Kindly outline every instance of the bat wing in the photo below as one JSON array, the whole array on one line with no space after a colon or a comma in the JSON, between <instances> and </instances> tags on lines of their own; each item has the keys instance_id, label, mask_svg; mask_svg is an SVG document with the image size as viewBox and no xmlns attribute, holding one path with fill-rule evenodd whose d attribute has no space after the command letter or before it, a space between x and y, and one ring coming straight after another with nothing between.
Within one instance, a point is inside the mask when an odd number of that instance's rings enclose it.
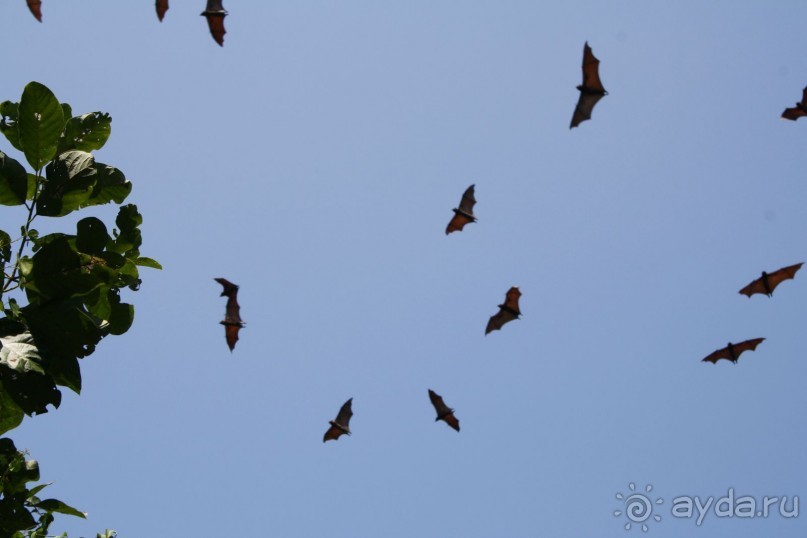
<instances>
[{"instance_id":1,"label":"bat wing","mask_svg":"<svg viewBox=\"0 0 807 538\"><path fill-rule=\"evenodd\" d=\"M243 322L240 316L240 306L237 300L237 289L228 298L227 304L226 306L225 321L232 323L236 323L241 325Z\"/></svg>"},{"instance_id":2,"label":"bat wing","mask_svg":"<svg viewBox=\"0 0 807 538\"><path fill-rule=\"evenodd\" d=\"M441 396L440 396L430 389L428 390L429 398L437 413L437 420L443 420L452 428L459 432L460 430L459 421L453 414L453 409L449 408L444 402Z\"/></svg>"},{"instance_id":3,"label":"bat wing","mask_svg":"<svg viewBox=\"0 0 807 538\"><path fill-rule=\"evenodd\" d=\"M244 325L243 321L240 316L240 308L237 299L238 286L223 278L217 278L213 279L223 286L222 296L228 296L225 314L225 319L219 323L225 326L225 335L228 346L232 353L239 336L239 331Z\"/></svg>"},{"instance_id":4,"label":"bat wing","mask_svg":"<svg viewBox=\"0 0 807 538\"><path fill-rule=\"evenodd\" d=\"M475 185L471 185L464 193L458 208L453 210L455 214L449 223L446 229L446 235L456 231L461 231L465 225L471 222L475 222L476 218L473 214L473 208L476 203L474 192Z\"/></svg>"},{"instance_id":5,"label":"bat wing","mask_svg":"<svg viewBox=\"0 0 807 538\"><path fill-rule=\"evenodd\" d=\"M599 66L600 62L593 54L592 50L586 41L584 46L584 50L582 67L583 75L583 82L582 86L586 89L593 92L598 92L603 95L607 93L602 84L599 73Z\"/></svg>"},{"instance_id":6,"label":"bat wing","mask_svg":"<svg viewBox=\"0 0 807 538\"><path fill-rule=\"evenodd\" d=\"M330 440L337 440L340 436L344 434L345 432L337 426L332 424L330 428L326 431L323 438L323 442Z\"/></svg>"},{"instance_id":7,"label":"bat wing","mask_svg":"<svg viewBox=\"0 0 807 538\"><path fill-rule=\"evenodd\" d=\"M225 321L220 322L225 326L225 335L227 344L232 353L237 342L239 339L239 332L243 325L236 323L229 323Z\"/></svg>"},{"instance_id":8,"label":"bat wing","mask_svg":"<svg viewBox=\"0 0 807 538\"><path fill-rule=\"evenodd\" d=\"M330 428L324 433L323 442L330 440L337 440L342 434L350 434L349 427L349 421L353 414L352 411L352 397L342 406L335 420L330 422Z\"/></svg>"},{"instance_id":9,"label":"bat wing","mask_svg":"<svg viewBox=\"0 0 807 538\"><path fill-rule=\"evenodd\" d=\"M736 363L742 353L749 350L754 351L759 344L765 340L765 338L755 338L736 344L729 344L728 346L715 351L703 359L702 362L710 362L714 364L721 359L725 359Z\"/></svg>"},{"instance_id":10,"label":"bat wing","mask_svg":"<svg viewBox=\"0 0 807 538\"><path fill-rule=\"evenodd\" d=\"M156 0L156 10L159 21L162 21L166 12L168 11L169 7L169 0Z\"/></svg>"},{"instance_id":11,"label":"bat wing","mask_svg":"<svg viewBox=\"0 0 807 538\"><path fill-rule=\"evenodd\" d=\"M506 297L504 305L507 309L511 310L518 316L521 314L519 306L519 301L521 294L520 290L516 287L511 287L506 294Z\"/></svg>"},{"instance_id":12,"label":"bat wing","mask_svg":"<svg viewBox=\"0 0 807 538\"><path fill-rule=\"evenodd\" d=\"M521 314L519 306L519 300L521 293L517 287L511 287L506 294L505 304L499 305L500 311L489 319L486 329L485 335L495 330L500 330L503 325L518 318Z\"/></svg>"},{"instance_id":13,"label":"bat wing","mask_svg":"<svg viewBox=\"0 0 807 538\"><path fill-rule=\"evenodd\" d=\"M228 13L223 7L222 0L208 0L207 3L206 10L200 14L206 17L211 35L220 46L223 46L224 36L226 32L224 26L224 19Z\"/></svg>"},{"instance_id":14,"label":"bat wing","mask_svg":"<svg viewBox=\"0 0 807 538\"><path fill-rule=\"evenodd\" d=\"M223 286L223 290L220 296L230 296L233 291L237 291L239 287L231 282L223 278L215 278L214 280Z\"/></svg>"},{"instance_id":15,"label":"bat wing","mask_svg":"<svg viewBox=\"0 0 807 538\"><path fill-rule=\"evenodd\" d=\"M740 290L739 293L748 296L749 298L756 293L767 294L768 292L765 287L764 281L764 277L755 280Z\"/></svg>"},{"instance_id":16,"label":"bat wing","mask_svg":"<svg viewBox=\"0 0 807 538\"><path fill-rule=\"evenodd\" d=\"M788 108L782 113L781 118L795 121L799 118L807 115L807 111L805 111L798 107L791 107L793 108Z\"/></svg>"},{"instance_id":17,"label":"bat wing","mask_svg":"<svg viewBox=\"0 0 807 538\"><path fill-rule=\"evenodd\" d=\"M336 418L336 422L344 427L349 430L349 424L350 420L353 415L352 408L352 398L344 403L339 412Z\"/></svg>"},{"instance_id":18,"label":"bat wing","mask_svg":"<svg viewBox=\"0 0 807 538\"><path fill-rule=\"evenodd\" d=\"M589 93L582 90L570 124L570 129L576 127L582 122L590 119L595 105L605 94L593 93Z\"/></svg>"},{"instance_id":19,"label":"bat wing","mask_svg":"<svg viewBox=\"0 0 807 538\"><path fill-rule=\"evenodd\" d=\"M41 4L42 4L41 0L27 0L27 4L31 12L36 19L40 22L42 22Z\"/></svg>"},{"instance_id":20,"label":"bat wing","mask_svg":"<svg viewBox=\"0 0 807 538\"><path fill-rule=\"evenodd\" d=\"M768 275L768 281L771 292L782 282L794 278L796 273L804 263L799 263L794 265L782 268Z\"/></svg>"}]
</instances>

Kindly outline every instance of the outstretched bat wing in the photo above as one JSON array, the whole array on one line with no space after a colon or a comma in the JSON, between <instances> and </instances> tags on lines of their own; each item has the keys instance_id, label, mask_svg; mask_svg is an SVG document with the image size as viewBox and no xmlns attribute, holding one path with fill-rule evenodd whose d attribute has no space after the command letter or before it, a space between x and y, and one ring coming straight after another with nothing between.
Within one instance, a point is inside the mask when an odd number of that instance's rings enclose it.
<instances>
[{"instance_id":1,"label":"outstretched bat wing","mask_svg":"<svg viewBox=\"0 0 807 538\"><path fill-rule=\"evenodd\" d=\"M591 93L587 93L582 90L570 124L570 129L578 126L584 121L591 119L592 114L594 107L605 94Z\"/></svg>"},{"instance_id":2,"label":"outstretched bat wing","mask_svg":"<svg viewBox=\"0 0 807 538\"><path fill-rule=\"evenodd\" d=\"M803 88L803 93L802 100L794 107L785 109L781 116L782 119L786 119L794 121L803 116L807 115L807 87Z\"/></svg>"},{"instance_id":3,"label":"outstretched bat wing","mask_svg":"<svg viewBox=\"0 0 807 538\"><path fill-rule=\"evenodd\" d=\"M169 0L156 0L156 10L158 17L159 21L162 21L166 12L168 11L169 7Z\"/></svg>"},{"instance_id":4,"label":"outstretched bat wing","mask_svg":"<svg viewBox=\"0 0 807 538\"><path fill-rule=\"evenodd\" d=\"M721 359L726 359L732 362L736 363L742 353L746 351L754 351L758 345L766 339L764 338L755 338L735 344L730 343L725 347L715 351L703 359L702 362L710 362L714 364Z\"/></svg>"},{"instance_id":5,"label":"outstretched bat wing","mask_svg":"<svg viewBox=\"0 0 807 538\"><path fill-rule=\"evenodd\" d=\"M42 22L41 4L42 4L41 0L27 0L27 4L31 12L36 19L40 22Z\"/></svg>"},{"instance_id":6,"label":"outstretched bat wing","mask_svg":"<svg viewBox=\"0 0 807 538\"><path fill-rule=\"evenodd\" d=\"M224 287L221 296L228 296L225 314L225 319L219 323L225 326L225 335L228 346L232 352L238 339L239 331L244 325L243 321L240 316L240 307L237 300L237 294L239 287L223 278L214 279Z\"/></svg>"},{"instance_id":7,"label":"outstretched bat wing","mask_svg":"<svg viewBox=\"0 0 807 538\"><path fill-rule=\"evenodd\" d=\"M499 305L500 311L490 318L486 328L485 335L495 330L500 330L503 325L518 318L521 314L519 306L519 300L521 293L517 287L511 287L506 294L506 298L504 304Z\"/></svg>"},{"instance_id":8,"label":"outstretched bat wing","mask_svg":"<svg viewBox=\"0 0 807 538\"><path fill-rule=\"evenodd\" d=\"M475 185L471 185L463 194L459 207L453 210L455 214L449 223L446 229L446 235L456 231L461 231L466 224L477 221L473 213L473 208L476 202L474 195Z\"/></svg>"},{"instance_id":9,"label":"outstretched bat wing","mask_svg":"<svg viewBox=\"0 0 807 538\"><path fill-rule=\"evenodd\" d=\"M224 19L228 13L223 7L222 0L208 0L207 3L206 10L200 14L206 17L211 35L220 46L223 46L224 36L226 32L224 26Z\"/></svg>"},{"instance_id":10,"label":"outstretched bat wing","mask_svg":"<svg viewBox=\"0 0 807 538\"><path fill-rule=\"evenodd\" d=\"M337 440L341 435L346 434L350 435L349 424L351 418L353 414L352 409L352 398L351 398L343 404L335 420L330 421L330 427L324 435L323 442L330 440Z\"/></svg>"},{"instance_id":11,"label":"outstretched bat wing","mask_svg":"<svg viewBox=\"0 0 807 538\"><path fill-rule=\"evenodd\" d=\"M602 97L607 94L601 81L599 73L599 60L594 56L591 48L586 41L584 46L583 63L582 61L583 83L576 88L581 92L570 125L570 129L576 127L582 122L590 119L595 106Z\"/></svg>"},{"instance_id":12,"label":"outstretched bat wing","mask_svg":"<svg viewBox=\"0 0 807 538\"><path fill-rule=\"evenodd\" d=\"M794 278L796 273L804 263L799 263L786 267L782 268L769 274L764 272L761 277L755 280L739 291L739 293L746 295L750 298L754 294L759 293L771 296L776 287L781 283L786 280Z\"/></svg>"},{"instance_id":13,"label":"outstretched bat wing","mask_svg":"<svg viewBox=\"0 0 807 538\"><path fill-rule=\"evenodd\" d=\"M451 427L457 431L460 431L459 421L453 414L454 410L448 407L444 402L441 396L440 396L430 389L428 391L430 400L436 411L437 415L437 420L443 420Z\"/></svg>"}]
</instances>

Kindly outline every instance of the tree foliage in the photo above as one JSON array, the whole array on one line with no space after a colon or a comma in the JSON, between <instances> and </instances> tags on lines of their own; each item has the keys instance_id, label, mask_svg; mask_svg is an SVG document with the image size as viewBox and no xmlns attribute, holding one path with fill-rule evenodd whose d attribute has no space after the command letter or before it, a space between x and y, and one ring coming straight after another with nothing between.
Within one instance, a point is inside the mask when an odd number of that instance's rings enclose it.
<instances>
[{"instance_id":1,"label":"tree foliage","mask_svg":"<svg viewBox=\"0 0 807 538\"><path fill-rule=\"evenodd\" d=\"M61 102L43 85L33 81L26 86L19 102L0 102L0 130L12 147L21 152L33 172L28 172L22 164L0 150L0 205L24 207L19 234L13 238L9 231L0 230L0 303L5 315L0 320L0 436L19 425L25 417L48 412L48 405L58 408L61 400L60 386L80 393L81 377L79 360L93 353L102 338L127 332L134 319L134 307L122 301L121 292L125 287L136 291L140 284L139 267L161 268L155 260L140 256L142 218L134 204L122 205L133 188L121 170L97 161L91 151L102 148L111 134L111 116L98 111L73 117L71 106ZM0 536L45 536L55 513L65 513L84 518L84 514L55 499L40 501L36 495L44 485L27 489L27 483L38 479L38 464L26 459L9 438L0 439ZM112 232L99 218L89 216L77 221L75 233L52 233L42 236L31 226L37 217L61 217L88 207L111 203L120 205Z\"/></svg>"}]
</instances>

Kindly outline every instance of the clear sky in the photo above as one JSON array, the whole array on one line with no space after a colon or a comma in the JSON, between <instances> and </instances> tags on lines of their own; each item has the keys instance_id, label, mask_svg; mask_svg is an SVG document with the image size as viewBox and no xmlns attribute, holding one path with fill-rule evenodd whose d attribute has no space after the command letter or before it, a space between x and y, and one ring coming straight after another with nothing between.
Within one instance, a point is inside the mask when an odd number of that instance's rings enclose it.
<instances>
[{"instance_id":1,"label":"clear sky","mask_svg":"<svg viewBox=\"0 0 807 538\"><path fill-rule=\"evenodd\" d=\"M96 158L121 168L135 186L129 198L144 216L142 254L161 261L164 271L142 270L142 290L124 295L137 308L134 326L125 336L107 338L83 364L84 394L65 396L60 410L25 420L10 436L40 462L48 493L90 513L88 521L59 516L53 529L87 537L108 526L124 536L419 537L617 537L645 535L636 521L627 532L624 497L637 492L662 501L645 522L650 537L804 537L807 514L785 519L776 504L767 518L718 517L712 507L700 524L671 514L675 497L754 497L801 496L807 512L805 327L807 323L807 268L768 297L737 294L762 272L807 260L807 179L804 172L807 121L780 121L782 111L799 100L807 79L804 2L598 2L467 1L227 2L225 47L215 45L200 14L205 2L174 2L161 24L150 1L44 0L42 25L17 0L3 3L1 100L18 100L26 83L39 80L78 113L100 110L112 114L112 137ZM585 40L593 47L608 94L597 106L591 120L570 131ZM221 324L225 302L214 276L240 284L241 315L247 323L233 354L227 349ZM485 337L486 321L511 285L520 286L522 318ZM447 237L443 232L464 190L475 183L478 221ZM758 337L768 339L737 363L703 364L700 359L728 343ZM352 435L323 445L322 436L344 401L353 397ZM435 421L426 389L440 393L462 423L460 434ZM0 229L17 230L25 215L21 207L0 210ZM113 220L115 207L76 213ZM52 223L38 219L40 233L64 228L64 218ZM4 140L0 149L22 159Z\"/></svg>"}]
</instances>

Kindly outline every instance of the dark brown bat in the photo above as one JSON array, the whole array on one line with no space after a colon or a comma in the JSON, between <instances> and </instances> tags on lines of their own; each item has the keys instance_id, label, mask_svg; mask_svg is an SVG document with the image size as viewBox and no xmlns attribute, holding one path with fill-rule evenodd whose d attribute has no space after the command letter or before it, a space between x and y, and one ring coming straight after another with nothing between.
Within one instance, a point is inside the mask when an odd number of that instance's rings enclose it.
<instances>
[{"instance_id":1,"label":"dark brown bat","mask_svg":"<svg viewBox=\"0 0 807 538\"><path fill-rule=\"evenodd\" d=\"M42 22L41 4L42 4L41 0L27 0L27 4L31 12L36 19L40 22Z\"/></svg>"},{"instance_id":2,"label":"dark brown bat","mask_svg":"<svg viewBox=\"0 0 807 538\"><path fill-rule=\"evenodd\" d=\"M741 354L745 351L754 351L758 345L766 339L764 338L756 338L741 342L736 344L728 343L727 347L715 351L703 359L702 362L708 362L715 363L720 359L726 359L736 364Z\"/></svg>"},{"instance_id":3,"label":"dark brown bat","mask_svg":"<svg viewBox=\"0 0 807 538\"><path fill-rule=\"evenodd\" d=\"M583 83L576 88L580 91L580 96L571 121L570 129L576 127L582 122L590 119L594 107L600 99L609 93L604 88L599 75L599 60L593 55L592 50L586 41L584 48L582 67L583 77Z\"/></svg>"},{"instance_id":4,"label":"dark brown bat","mask_svg":"<svg viewBox=\"0 0 807 538\"><path fill-rule=\"evenodd\" d=\"M473 213L473 208L476 202L474 195L475 185L471 185L464 193L458 208L452 209L455 214L448 224L445 234L447 235L455 231L461 231L466 224L477 221Z\"/></svg>"},{"instance_id":5,"label":"dark brown bat","mask_svg":"<svg viewBox=\"0 0 807 538\"><path fill-rule=\"evenodd\" d=\"M458 432L460 431L459 420L454 415L454 410L448 407L444 402L442 397L430 389L428 391L430 400L437 413L437 417L435 421L443 420L445 422L452 428Z\"/></svg>"},{"instance_id":6,"label":"dark brown bat","mask_svg":"<svg viewBox=\"0 0 807 538\"><path fill-rule=\"evenodd\" d=\"M342 405L342 406L335 420L329 421L330 427L324 435L323 442L330 440L338 440L339 437L344 434L351 435L349 427L349 421L353 415L352 408L352 397Z\"/></svg>"},{"instance_id":7,"label":"dark brown bat","mask_svg":"<svg viewBox=\"0 0 807 538\"><path fill-rule=\"evenodd\" d=\"M156 10L158 18L161 23L165 14L169 8L169 0L156 0Z\"/></svg>"},{"instance_id":8,"label":"dark brown bat","mask_svg":"<svg viewBox=\"0 0 807 538\"><path fill-rule=\"evenodd\" d=\"M497 305L500 309L498 313L490 317L485 333L486 335L495 330L500 330L504 324L519 318L521 314L519 307L519 300L521 293L517 287L511 287L506 294L506 298L504 304Z\"/></svg>"},{"instance_id":9,"label":"dark brown bat","mask_svg":"<svg viewBox=\"0 0 807 538\"><path fill-rule=\"evenodd\" d=\"M761 277L753 281L738 292L742 294L746 295L750 298L754 294L759 293L763 293L771 297L774 290L783 280L793 279L796 273L804 263L797 264L782 268L772 273L767 273L763 271Z\"/></svg>"},{"instance_id":10,"label":"dark brown bat","mask_svg":"<svg viewBox=\"0 0 807 538\"><path fill-rule=\"evenodd\" d=\"M782 119L786 119L794 121L803 116L807 115L807 86L803 90L802 100L799 102L797 102L795 107L785 109L781 116Z\"/></svg>"},{"instance_id":11,"label":"dark brown bat","mask_svg":"<svg viewBox=\"0 0 807 538\"><path fill-rule=\"evenodd\" d=\"M220 46L223 46L224 36L226 32L224 26L224 19L228 13L223 7L222 0L207 0L206 10L200 14L206 17L211 35Z\"/></svg>"},{"instance_id":12,"label":"dark brown bat","mask_svg":"<svg viewBox=\"0 0 807 538\"><path fill-rule=\"evenodd\" d=\"M240 307L237 300L237 294L239 287L223 278L215 278L215 281L219 283L223 286L223 290L220 296L228 296L226 308L225 319L219 323L225 326L225 335L228 346L232 352L238 339L238 335L241 328L245 325L240 316Z\"/></svg>"}]
</instances>

